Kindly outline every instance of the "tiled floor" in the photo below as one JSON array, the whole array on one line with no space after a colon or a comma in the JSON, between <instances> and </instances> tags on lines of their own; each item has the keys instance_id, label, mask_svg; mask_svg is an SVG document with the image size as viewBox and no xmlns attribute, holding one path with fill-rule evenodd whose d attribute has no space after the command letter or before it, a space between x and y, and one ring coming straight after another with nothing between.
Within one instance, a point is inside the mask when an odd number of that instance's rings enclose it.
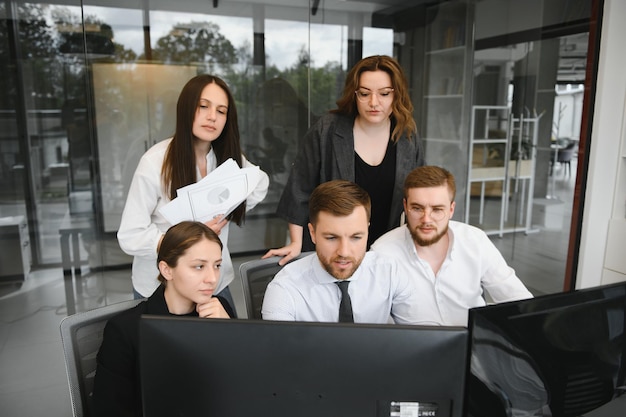
<instances>
[{"instance_id":1,"label":"tiled floor","mask_svg":"<svg viewBox=\"0 0 626 417\"><path fill-rule=\"evenodd\" d=\"M0 313L0 417L66 417L71 416L71 412L58 324L67 313L62 270L57 268L32 273L21 289L0 289ZM533 233L506 233L502 237L492 236L493 240L513 267L535 294L561 291L567 247L573 180L556 171L555 192L558 196L557 207L551 210L551 224L545 225L546 216L541 204L537 204L533 217ZM77 296L76 305L77 311L83 311L131 298L130 274L128 269L108 272L86 273L79 281L81 294ZM240 284L237 280L231 287L240 317L246 314ZM236 271L241 262L258 256L234 259ZM487 211L497 203L487 202Z\"/></svg>"}]
</instances>

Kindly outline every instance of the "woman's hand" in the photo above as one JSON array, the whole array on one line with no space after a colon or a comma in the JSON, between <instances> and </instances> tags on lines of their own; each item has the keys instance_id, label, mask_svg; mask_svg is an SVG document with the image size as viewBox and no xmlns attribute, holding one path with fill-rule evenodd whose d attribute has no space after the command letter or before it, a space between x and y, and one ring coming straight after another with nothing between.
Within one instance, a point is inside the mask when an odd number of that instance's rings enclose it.
<instances>
[{"instance_id":1,"label":"woman's hand","mask_svg":"<svg viewBox=\"0 0 626 417\"><path fill-rule=\"evenodd\" d=\"M205 318L219 318L226 319L230 317L222 305L219 299L213 296L210 301L204 304L197 304L196 309L200 317Z\"/></svg>"},{"instance_id":2,"label":"woman's hand","mask_svg":"<svg viewBox=\"0 0 626 417\"><path fill-rule=\"evenodd\" d=\"M290 243L281 248L269 250L262 258L263 259L275 256L280 256L284 257L277 263L282 266L298 256L299 256L302 250L303 227L295 224L289 223L288 225L291 244Z\"/></svg>"},{"instance_id":3,"label":"woman's hand","mask_svg":"<svg viewBox=\"0 0 626 417\"><path fill-rule=\"evenodd\" d=\"M228 222L227 218L226 217L221 215L217 215L212 219L204 223L209 227L218 235L220 235L222 229Z\"/></svg>"},{"instance_id":4,"label":"woman's hand","mask_svg":"<svg viewBox=\"0 0 626 417\"><path fill-rule=\"evenodd\" d=\"M279 256L283 257L278 263L282 266L298 256L301 252L301 246L300 242L291 242L291 243L281 248L269 250L262 258L263 259L268 258L274 256Z\"/></svg>"}]
</instances>

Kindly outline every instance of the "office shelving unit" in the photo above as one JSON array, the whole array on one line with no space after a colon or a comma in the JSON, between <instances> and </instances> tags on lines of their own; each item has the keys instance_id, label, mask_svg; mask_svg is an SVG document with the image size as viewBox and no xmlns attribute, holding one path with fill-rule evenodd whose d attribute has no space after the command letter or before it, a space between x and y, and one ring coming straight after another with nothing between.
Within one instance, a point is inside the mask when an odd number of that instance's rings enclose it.
<instances>
[{"instance_id":1,"label":"office shelving unit","mask_svg":"<svg viewBox=\"0 0 626 417\"><path fill-rule=\"evenodd\" d=\"M470 6L462 1L433 6L427 9L428 19L432 21L426 32L424 91L423 104L423 138L428 141L458 142L462 140L470 99L469 88L472 81L467 79L471 74L470 64L473 51L473 47L471 43L470 20Z\"/></svg>"},{"instance_id":2,"label":"office shelving unit","mask_svg":"<svg viewBox=\"0 0 626 417\"><path fill-rule=\"evenodd\" d=\"M506 180L508 172L510 149L510 109L506 106L473 106L470 127L470 139L468 157L467 191L466 195L465 218L467 223L471 223L470 219L471 197L477 191L473 184L478 184L480 200L478 224L482 226L484 218L485 197L487 193L487 186L490 185L490 195L494 195L500 198L500 218L497 230L501 236L504 228L504 214L506 206L507 194Z\"/></svg>"},{"instance_id":3,"label":"office shelving unit","mask_svg":"<svg viewBox=\"0 0 626 417\"><path fill-rule=\"evenodd\" d=\"M513 157L509 163L508 174L508 178L506 181L506 195L511 196L511 181L513 181L514 187L514 193L517 194L521 186L521 197L519 198L520 210L519 209L520 217L518 222L510 231L520 231L519 226L522 226L522 230L526 233L532 232L532 225L533 193L535 181L536 158L539 122L544 113L531 117L511 117L511 146ZM506 223L508 213L508 207L509 199L505 199L505 207L504 214Z\"/></svg>"},{"instance_id":4,"label":"office shelving unit","mask_svg":"<svg viewBox=\"0 0 626 417\"><path fill-rule=\"evenodd\" d=\"M499 198L500 210L499 222L496 228L486 228L485 233L502 235L506 232L531 231L531 227L535 173L536 151L538 132L538 123L541 115L534 117L514 117L508 106L473 106L471 117L466 200L465 205L465 221L471 224L470 213L472 195L480 195L478 219L477 225L483 225L485 201L486 196ZM520 216L512 226L507 226L510 196L521 192L521 196L518 200ZM513 181L513 190L510 186Z\"/></svg>"}]
</instances>

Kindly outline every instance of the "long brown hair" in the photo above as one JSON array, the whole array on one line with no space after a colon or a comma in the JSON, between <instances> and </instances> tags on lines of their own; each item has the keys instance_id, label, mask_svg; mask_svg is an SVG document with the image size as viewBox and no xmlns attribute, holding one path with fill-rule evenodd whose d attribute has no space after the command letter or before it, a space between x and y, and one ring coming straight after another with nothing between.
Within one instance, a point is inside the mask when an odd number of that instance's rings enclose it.
<instances>
[{"instance_id":1,"label":"long brown hair","mask_svg":"<svg viewBox=\"0 0 626 417\"><path fill-rule=\"evenodd\" d=\"M242 154L235 101L226 83L215 75L203 74L190 79L182 89L177 102L176 115L176 131L165 155L161 173L163 186L172 201L175 197L177 189L197 182L194 148L193 124L202 92L208 84L214 83L226 93L228 100L228 106L226 122L221 135L211 143L219 165L229 158L234 159L242 168ZM238 225L243 223L245 216L245 201L227 217Z\"/></svg>"},{"instance_id":2,"label":"long brown hair","mask_svg":"<svg viewBox=\"0 0 626 417\"><path fill-rule=\"evenodd\" d=\"M347 75L342 96L336 101L337 109L330 112L356 116L358 112L356 101L355 92L359 87L360 77L363 72L370 71L384 71L389 75L391 80L393 89L392 116L395 120L395 125L390 138L396 143L404 132L409 139L418 132L415 121L413 117L413 106L408 93L408 84L402 68L394 58L384 55L377 55L364 58L357 62Z\"/></svg>"}]
</instances>

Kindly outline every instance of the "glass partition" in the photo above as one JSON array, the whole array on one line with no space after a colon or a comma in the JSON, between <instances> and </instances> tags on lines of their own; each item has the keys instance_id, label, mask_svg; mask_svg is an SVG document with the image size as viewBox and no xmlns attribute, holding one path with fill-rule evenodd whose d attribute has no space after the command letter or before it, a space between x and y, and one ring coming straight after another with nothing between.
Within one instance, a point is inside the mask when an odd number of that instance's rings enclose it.
<instances>
[{"instance_id":1,"label":"glass partition","mask_svg":"<svg viewBox=\"0 0 626 417\"><path fill-rule=\"evenodd\" d=\"M427 163L445 166L454 173L458 184L456 220L470 222L493 234L509 262L516 263L524 246L533 247L532 234L545 234L554 228L564 232L552 238L567 241L572 202L562 197L562 205L552 198L575 179L576 152L567 164L559 154L564 139L576 143L580 122L581 95L562 82L567 71L564 60L586 54L585 35L590 15L589 6L575 7L561 0L533 1L531 14L515 2L485 1L408 2L398 0L320 1L132 1L100 1L45 3L3 2L0 6L0 70L2 77L0 162L0 218L9 223L24 220L32 269L73 265L95 271L129 266L131 259L120 251L115 236L131 178L140 156L153 144L173 135L176 98L183 83L197 73L214 73L226 79L236 96L242 142L247 157L267 172L271 180L267 198L250 213L244 228L231 227L230 252L255 256L287 242L287 224L274 213L301 138L318 117L334 107L349 68L364 55L385 54L396 56L406 71ZM560 249L545 275L560 275L555 283L541 288L531 285L538 293L559 291L566 262ZM497 120L478 120L476 112L480 106L505 108L492 113ZM491 132L500 143L481 143L485 138L475 133L493 122ZM574 86L584 82L584 71L567 77ZM480 177L480 168L497 168L496 176ZM531 277L543 273L515 265Z\"/></svg>"}]
</instances>

